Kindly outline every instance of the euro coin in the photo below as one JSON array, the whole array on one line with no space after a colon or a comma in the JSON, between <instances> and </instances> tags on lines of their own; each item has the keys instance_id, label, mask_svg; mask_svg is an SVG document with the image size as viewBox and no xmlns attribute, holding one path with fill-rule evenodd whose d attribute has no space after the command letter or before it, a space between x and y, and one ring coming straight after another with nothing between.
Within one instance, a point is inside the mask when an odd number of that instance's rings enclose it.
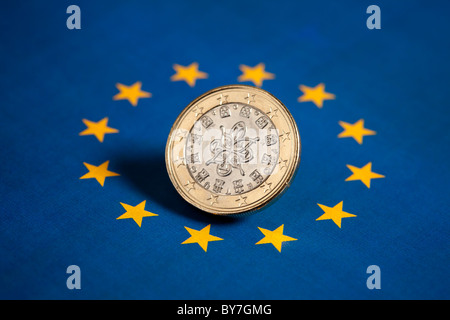
<instances>
[{"instance_id":1,"label":"euro coin","mask_svg":"<svg viewBox=\"0 0 450 320\"><path fill-rule=\"evenodd\" d=\"M244 85L228 85L211 90L192 101L178 116L170 132L167 142L165 156L167 170L171 181L178 192L186 201L204 211L218 215L237 215L254 211L262 208L279 196L290 185L300 162L301 143L298 128L288 109L273 95L262 89Z\"/></svg>"}]
</instances>

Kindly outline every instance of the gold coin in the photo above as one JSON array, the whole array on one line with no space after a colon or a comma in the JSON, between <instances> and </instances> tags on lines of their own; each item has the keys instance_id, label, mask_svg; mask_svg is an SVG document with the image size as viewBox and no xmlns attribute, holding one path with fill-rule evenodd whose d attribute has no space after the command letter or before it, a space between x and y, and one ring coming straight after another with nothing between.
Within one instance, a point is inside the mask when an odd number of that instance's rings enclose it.
<instances>
[{"instance_id":1,"label":"gold coin","mask_svg":"<svg viewBox=\"0 0 450 320\"><path fill-rule=\"evenodd\" d=\"M229 85L216 88L207 92L190 103L177 118L170 132L166 147L166 165L170 179L178 192L186 201L204 211L218 215L235 215L260 209L280 195L289 185L300 162L301 143L297 125L287 108L273 95L262 89L244 85Z\"/></svg>"}]
</instances>

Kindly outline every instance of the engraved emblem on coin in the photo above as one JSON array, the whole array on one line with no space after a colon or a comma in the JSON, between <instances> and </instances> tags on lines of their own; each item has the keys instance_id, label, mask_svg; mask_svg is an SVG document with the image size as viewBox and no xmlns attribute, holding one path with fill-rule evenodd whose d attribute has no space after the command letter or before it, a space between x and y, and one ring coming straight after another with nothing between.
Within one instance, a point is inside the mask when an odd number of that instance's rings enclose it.
<instances>
[{"instance_id":1,"label":"engraved emblem on coin","mask_svg":"<svg viewBox=\"0 0 450 320\"><path fill-rule=\"evenodd\" d=\"M221 195L238 195L252 190L258 187L270 176L277 164L279 155L279 143L278 132L271 120L265 113L253 106L242 103L227 103L215 107L200 116L191 129L186 142L186 162L191 177L201 186L208 191Z\"/></svg>"}]
</instances>

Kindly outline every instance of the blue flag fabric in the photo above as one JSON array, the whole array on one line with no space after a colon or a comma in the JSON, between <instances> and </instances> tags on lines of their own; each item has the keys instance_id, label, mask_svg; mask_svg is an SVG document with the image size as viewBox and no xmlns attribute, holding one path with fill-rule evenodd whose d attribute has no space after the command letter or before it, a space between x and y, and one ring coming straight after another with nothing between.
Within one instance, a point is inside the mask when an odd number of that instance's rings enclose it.
<instances>
[{"instance_id":1,"label":"blue flag fabric","mask_svg":"<svg viewBox=\"0 0 450 320\"><path fill-rule=\"evenodd\" d=\"M105 2L77 1L80 16L64 1L25 1L2 4L0 137L2 141L0 180L1 210L0 235L0 299L449 299L449 172L450 116L447 100L449 65L449 3L422 1L378 1L381 29L368 29L367 21L375 11L365 12L372 3L348 1L109 1ZM181 110L196 97L215 87L237 83L260 86L280 99L289 109L296 121L301 135L302 157L297 175L288 190L273 205L245 218L235 219L204 214L184 201L174 189L166 172L164 154L169 130ZM207 251L191 234L216 236L207 241ZM283 235L279 249L264 233L273 234ZM68 266L79 266L78 278ZM81 289L68 288L78 282Z\"/></svg>"}]
</instances>

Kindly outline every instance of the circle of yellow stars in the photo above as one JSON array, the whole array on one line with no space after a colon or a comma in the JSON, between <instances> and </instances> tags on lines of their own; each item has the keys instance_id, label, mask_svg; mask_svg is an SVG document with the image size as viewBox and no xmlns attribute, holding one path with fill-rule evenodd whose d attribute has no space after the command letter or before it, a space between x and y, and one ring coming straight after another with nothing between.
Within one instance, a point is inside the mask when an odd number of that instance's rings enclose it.
<instances>
[{"instance_id":1,"label":"circle of yellow stars","mask_svg":"<svg viewBox=\"0 0 450 320\"><path fill-rule=\"evenodd\" d=\"M138 81L129 85L116 82L116 87L119 92L113 96L112 100L127 100L133 107L137 107L140 99L151 98L152 94L142 89L142 82ZM303 84L299 85L299 90L303 93L298 99L299 103L312 102L317 108L322 109L326 100L336 100L335 94L326 92L324 83L320 83L312 88ZM197 80L205 79L209 77L208 73L199 70L199 65L196 61L186 66L178 64L172 66L175 73L170 77L170 81L185 81L191 88L196 85ZM239 65L239 70L243 73L236 79L240 82L251 82L258 87L262 87L264 80L275 80L275 74L267 71L264 63L260 63L254 66ZM120 133L118 129L108 126L109 118L105 117L97 121L82 119L85 129L79 132L79 136L92 135L102 144L106 134ZM353 138L358 144L363 145L363 137L376 135L376 131L365 128L364 119L360 119L354 123L349 123L342 121L338 123L344 130L338 134L337 138ZM211 226L210 224L198 230L186 226L184 227L190 236L180 244L198 244L206 253L210 242L220 241L225 239L211 234ZM284 234L284 223L273 230L257 227L264 237L255 243L255 245L271 244L280 253L285 242L296 241L297 239ZM360 167L347 164L347 168L353 173L344 180L347 181L360 181L370 190L372 179L384 178L386 176L372 171L372 161ZM120 176L121 175L108 169L109 160L97 165L82 162L88 171L78 179L95 179L103 188L106 178ZM145 210L146 199L138 204L132 205L120 202L125 212L115 220L132 219L140 228L144 217L154 217L159 215ZM356 217L357 215L343 211L343 200L332 207L317 203L323 213L315 221L332 220L340 229L344 218ZM279 136L284 140L289 139L288 133L283 133ZM276 110L271 110L271 117L276 116ZM245 202L246 197L242 197L240 201ZM249 96L249 101L255 98Z\"/></svg>"}]
</instances>

